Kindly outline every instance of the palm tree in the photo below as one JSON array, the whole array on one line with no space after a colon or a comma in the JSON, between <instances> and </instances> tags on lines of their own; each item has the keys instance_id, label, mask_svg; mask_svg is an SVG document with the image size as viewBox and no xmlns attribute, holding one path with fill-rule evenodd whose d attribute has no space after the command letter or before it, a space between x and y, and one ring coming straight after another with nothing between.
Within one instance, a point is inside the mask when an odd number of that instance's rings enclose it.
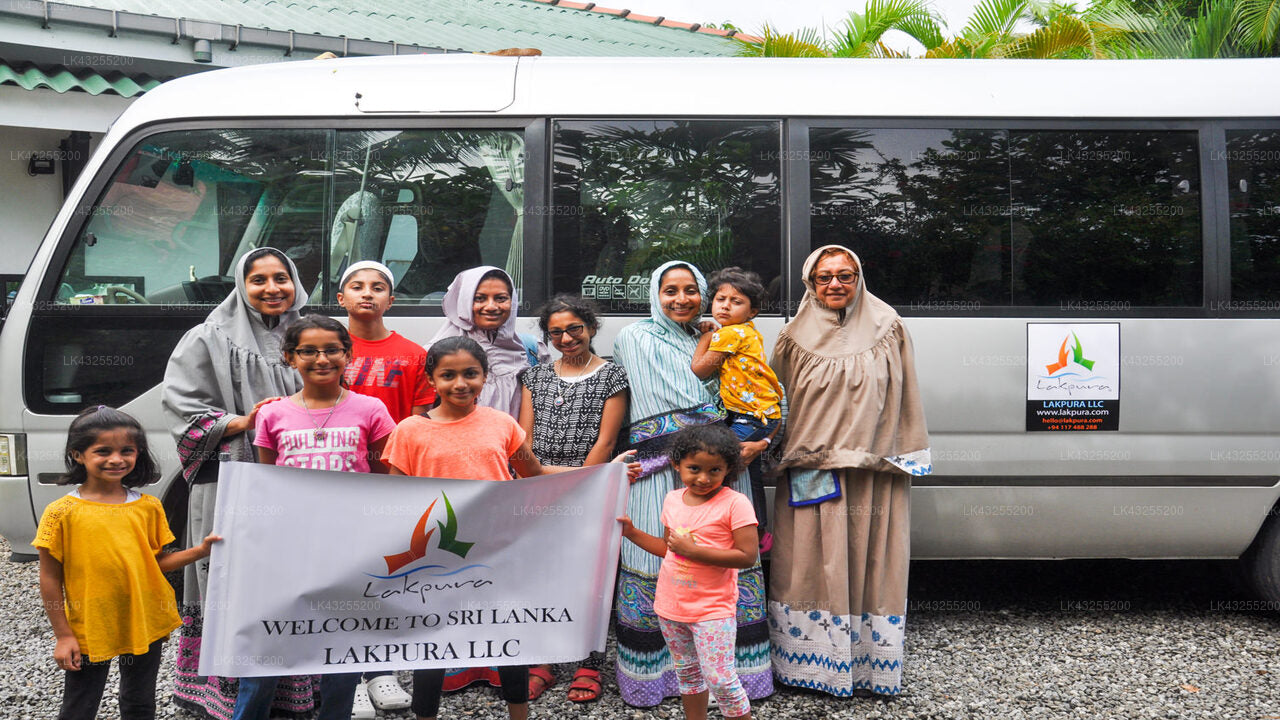
<instances>
[{"instance_id":1,"label":"palm tree","mask_svg":"<svg viewBox=\"0 0 1280 720\"><path fill-rule=\"evenodd\" d=\"M882 40L885 33L891 30L899 30L910 36L927 48L937 47L942 41L941 20L931 8L928 0L869 0L862 13L851 12L840 27L834 30L832 38L825 41L817 30L806 28L794 33L782 34L767 25L760 34L761 42L752 42L737 38L732 39L738 43L737 54L743 57L906 57L906 54L887 47Z\"/></svg>"}]
</instances>

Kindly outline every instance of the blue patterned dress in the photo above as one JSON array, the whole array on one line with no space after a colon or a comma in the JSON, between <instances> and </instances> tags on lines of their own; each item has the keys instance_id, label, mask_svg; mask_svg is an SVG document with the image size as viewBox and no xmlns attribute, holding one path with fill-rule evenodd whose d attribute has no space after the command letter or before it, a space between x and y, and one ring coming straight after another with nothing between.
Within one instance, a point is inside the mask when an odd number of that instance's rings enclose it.
<instances>
[{"instance_id":1,"label":"blue patterned dress","mask_svg":"<svg viewBox=\"0 0 1280 720\"><path fill-rule=\"evenodd\" d=\"M614 343L614 360L626 369L631 385L628 437L644 468L642 478L631 486L627 511L637 529L662 537L660 514L664 496L681 485L666 457L665 446L671 434L683 427L721 421L725 415L718 403L718 379L699 380L689 367L699 336L665 316L660 308L658 288L661 275L673 265L691 269L705 298L705 279L694 266L678 261L665 263L652 273L650 285L651 317L622 329ZM647 707L658 705L664 698L679 696L677 678L652 607L661 559L624 540L622 547L617 601L618 627L617 679L623 700L632 706ZM736 653L737 671L751 700L773 694L763 575L758 561L752 568L739 571L738 633ZM733 487L750 498L750 483L745 470Z\"/></svg>"}]
</instances>

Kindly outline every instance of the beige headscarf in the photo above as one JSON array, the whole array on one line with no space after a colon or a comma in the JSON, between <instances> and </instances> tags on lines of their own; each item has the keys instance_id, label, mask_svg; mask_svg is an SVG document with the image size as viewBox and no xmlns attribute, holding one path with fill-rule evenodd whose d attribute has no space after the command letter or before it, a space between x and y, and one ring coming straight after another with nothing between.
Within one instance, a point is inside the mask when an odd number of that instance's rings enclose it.
<instances>
[{"instance_id":1,"label":"beige headscarf","mask_svg":"<svg viewBox=\"0 0 1280 720\"><path fill-rule=\"evenodd\" d=\"M923 475L931 471L928 434L915 373L913 347L908 332L894 309L868 291L861 263L855 253L837 244L816 249L804 262L802 279L807 288L794 319L781 330L771 363L787 393L789 410L781 466L808 468L860 468ZM819 259L827 249L846 253L860 273L853 300L843 311L832 310L818 301L811 276Z\"/></svg>"}]
</instances>

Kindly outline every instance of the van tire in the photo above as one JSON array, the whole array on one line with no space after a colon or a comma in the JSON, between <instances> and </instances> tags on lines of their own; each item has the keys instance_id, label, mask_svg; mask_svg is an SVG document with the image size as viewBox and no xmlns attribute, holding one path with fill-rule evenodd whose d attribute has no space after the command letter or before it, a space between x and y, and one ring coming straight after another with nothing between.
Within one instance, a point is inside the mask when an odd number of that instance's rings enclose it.
<instances>
[{"instance_id":1,"label":"van tire","mask_svg":"<svg viewBox=\"0 0 1280 720\"><path fill-rule=\"evenodd\" d=\"M1273 607L1280 607L1280 503L1270 511L1266 521L1250 546L1241 557L1244 572L1256 594Z\"/></svg>"}]
</instances>

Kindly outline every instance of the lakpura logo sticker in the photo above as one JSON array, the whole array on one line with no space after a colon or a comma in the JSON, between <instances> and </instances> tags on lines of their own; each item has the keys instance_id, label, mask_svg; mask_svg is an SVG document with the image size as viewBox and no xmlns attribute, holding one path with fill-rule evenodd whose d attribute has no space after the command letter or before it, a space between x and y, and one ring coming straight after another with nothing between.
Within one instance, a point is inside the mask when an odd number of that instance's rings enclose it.
<instances>
[{"instance_id":1,"label":"lakpura logo sticker","mask_svg":"<svg viewBox=\"0 0 1280 720\"><path fill-rule=\"evenodd\" d=\"M1072 361L1088 370L1092 370L1095 362L1084 357L1082 344L1075 332L1071 332L1068 336L1064 338L1059 350L1057 362L1045 366L1050 378L1068 366L1068 355L1067 348L1070 341L1074 339L1075 343L1072 349Z\"/></svg>"}]
</instances>

